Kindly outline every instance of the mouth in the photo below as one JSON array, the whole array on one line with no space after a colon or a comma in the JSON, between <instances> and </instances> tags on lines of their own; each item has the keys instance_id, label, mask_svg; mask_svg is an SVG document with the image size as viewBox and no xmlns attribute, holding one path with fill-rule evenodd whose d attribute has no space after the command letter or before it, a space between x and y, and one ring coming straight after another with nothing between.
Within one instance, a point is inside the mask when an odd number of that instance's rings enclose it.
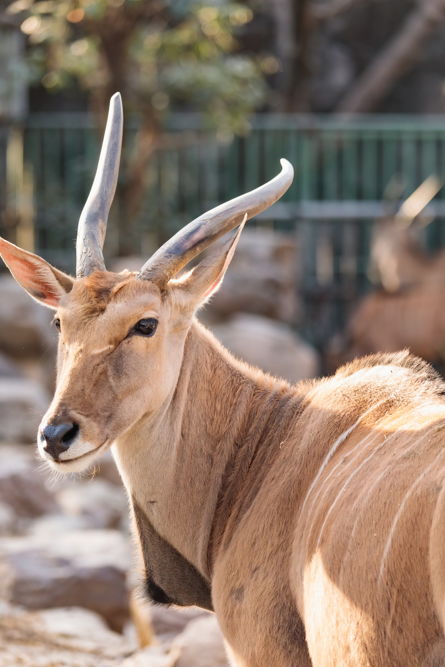
<instances>
[{"instance_id":1,"label":"mouth","mask_svg":"<svg viewBox=\"0 0 445 667\"><path fill-rule=\"evenodd\" d=\"M53 460L54 463L61 464L67 464L75 462L81 461L90 456L94 456L98 454L106 449L106 445L108 445L108 441L106 439L102 444L95 448L76 457L68 459L63 459Z\"/></svg>"},{"instance_id":2,"label":"mouth","mask_svg":"<svg viewBox=\"0 0 445 667\"><path fill-rule=\"evenodd\" d=\"M55 459L51 457L45 452L40 452L42 457L51 468L60 472L80 472L84 470L102 453L112 444L107 439L98 446L75 457L62 459Z\"/></svg>"}]
</instances>

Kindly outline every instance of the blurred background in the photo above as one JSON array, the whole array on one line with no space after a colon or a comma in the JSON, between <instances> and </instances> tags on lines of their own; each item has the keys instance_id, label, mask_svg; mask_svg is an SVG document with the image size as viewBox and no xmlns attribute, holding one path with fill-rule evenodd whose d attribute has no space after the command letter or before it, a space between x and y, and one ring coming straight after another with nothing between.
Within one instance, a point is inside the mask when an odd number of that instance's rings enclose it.
<instances>
[{"instance_id":1,"label":"blurred background","mask_svg":"<svg viewBox=\"0 0 445 667\"><path fill-rule=\"evenodd\" d=\"M94 174L110 96L117 90L122 93L126 122L120 180L109 223L105 252L110 269L137 269L160 243L198 214L260 184L279 171L279 157L290 159L296 170L295 182L280 202L247 226L223 287L201 317L227 346L244 359L291 381L335 371L338 365L358 355L407 347L444 371L445 321L442 304L445 275L445 0L80 0L2 0L0 12L0 235L72 272L76 226ZM130 623L128 593L133 588L126 523L126 504L112 462L106 459L94 478L49 484L47 474L38 472L31 442L52 390L55 345L49 314L30 300L4 272L0 274L0 442L0 566L5 572L0 634L4 634L5 665L38 665L36 651L62 650L48 664L137 664L128 657L137 645L134 626ZM214 619L198 612L152 611L155 633L164 638L156 648L145 649L142 665L225 665ZM85 628L95 628L91 645L85 645ZM22 628L36 625L34 644ZM68 639L67 627L77 628L74 639ZM119 596L106 605L111 589ZM109 656L103 646L115 643Z\"/></svg>"}]
</instances>

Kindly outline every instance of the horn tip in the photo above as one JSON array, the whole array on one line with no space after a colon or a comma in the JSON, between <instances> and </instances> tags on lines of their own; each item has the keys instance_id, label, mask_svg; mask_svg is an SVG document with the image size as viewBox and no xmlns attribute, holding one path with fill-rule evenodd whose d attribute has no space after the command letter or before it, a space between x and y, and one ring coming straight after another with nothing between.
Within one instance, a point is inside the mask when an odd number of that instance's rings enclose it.
<instances>
[{"instance_id":1,"label":"horn tip","mask_svg":"<svg viewBox=\"0 0 445 667\"><path fill-rule=\"evenodd\" d=\"M294 169L292 164L285 158L281 158L280 161L281 166L283 171L288 173L289 175L293 177L294 173Z\"/></svg>"},{"instance_id":2,"label":"horn tip","mask_svg":"<svg viewBox=\"0 0 445 667\"><path fill-rule=\"evenodd\" d=\"M122 98L120 92L115 92L110 99L110 103L109 104L110 110L118 110L122 113Z\"/></svg>"}]
</instances>

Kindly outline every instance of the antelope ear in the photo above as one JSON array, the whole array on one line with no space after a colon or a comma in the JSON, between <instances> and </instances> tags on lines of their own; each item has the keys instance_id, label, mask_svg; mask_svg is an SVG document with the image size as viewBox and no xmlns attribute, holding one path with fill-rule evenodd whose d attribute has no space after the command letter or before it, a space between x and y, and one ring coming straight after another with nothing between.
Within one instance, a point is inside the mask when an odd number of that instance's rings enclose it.
<instances>
[{"instance_id":1,"label":"antelope ear","mask_svg":"<svg viewBox=\"0 0 445 667\"><path fill-rule=\"evenodd\" d=\"M206 255L193 269L177 279L170 280L169 285L181 291L187 301L191 301L195 308L205 303L220 287L227 269L232 259L242 231L247 219L247 214L242 223L236 230L231 232L229 238L223 238L223 240L215 243L212 248Z\"/></svg>"},{"instance_id":2,"label":"antelope ear","mask_svg":"<svg viewBox=\"0 0 445 667\"><path fill-rule=\"evenodd\" d=\"M36 300L49 308L56 309L62 296L71 290L74 282L71 277L53 267L39 256L18 247L0 237L0 254L15 280Z\"/></svg>"}]
</instances>

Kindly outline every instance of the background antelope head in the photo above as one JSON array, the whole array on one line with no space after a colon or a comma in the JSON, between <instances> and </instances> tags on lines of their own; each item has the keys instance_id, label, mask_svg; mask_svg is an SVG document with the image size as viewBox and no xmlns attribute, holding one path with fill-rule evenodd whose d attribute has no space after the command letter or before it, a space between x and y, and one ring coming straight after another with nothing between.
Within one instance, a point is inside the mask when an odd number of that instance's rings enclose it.
<instances>
[{"instance_id":1,"label":"background antelope head","mask_svg":"<svg viewBox=\"0 0 445 667\"><path fill-rule=\"evenodd\" d=\"M90 194L80 217L76 248L77 266L75 279L58 270L38 256L0 239L0 253L15 279L34 299L55 311L54 322L59 332L56 390L52 401L39 427L38 444L40 455L59 471L78 471L89 465L97 455L144 418L149 425L162 416L162 409L174 392L181 365L184 343L196 309L217 289L229 264L245 221L269 207L289 189L293 176L292 165L282 159L282 170L274 179L252 191L214 208L190 223L167 242L146 262L138 273L123 272L118 274L106 271L102 252L108 215L116 187L122 139L123 116L120 95L116 93L111 99L108 119L96 174ZM187 274L180 271L210 246L209 252Z\"/></svg>"}]
</instances>

